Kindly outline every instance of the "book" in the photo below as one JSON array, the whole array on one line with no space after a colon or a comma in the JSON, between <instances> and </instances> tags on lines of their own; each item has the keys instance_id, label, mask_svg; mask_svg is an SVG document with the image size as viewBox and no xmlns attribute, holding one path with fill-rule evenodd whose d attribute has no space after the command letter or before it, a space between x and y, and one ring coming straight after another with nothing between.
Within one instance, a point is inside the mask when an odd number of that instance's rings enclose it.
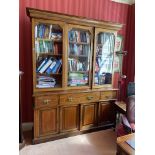
<instances>
[{"instance_id":1,"label":"book","mask_svg":"<svg viewBox=\"0 0 155 155\"><path fill-rule=\"evenodd\" d=\"M48 60L39 71L39 73L43 73L51 64L52 62L51 58L49 59Z\"/></svg>"},{"instance_id":2,"label":"book","mask_svg":"<svg viewBox=\"0 0 155 155\"><path fill-rule=\"evenodd\" d=\"M49 30L49 39L51 39L52 31L52 25L50 25Z\"/></svg>"},{"instance_id":3,"label":"book","mask_svg":"<svg viewBox=\"0 0 155 155\"><path fill-rule=\"evenodd\" d=\"M54 73L58 72L57 71L57 70L62 63L62 60L60 59L56 61L56 64L53 68L51 72Z\"/></svg>"},{"instance_id":4,"label":"book","mask_svg":"<svg viewBox=\"0 0 155 155\"><path fill-rule=\"evenodd\" d=\"M53 68L56 64L56 61L54 60L51 65L50 65L46 71L47 74L50 74L51 73Z\"/></svg>"},{"instance_id":5,"label":"book","mask_svg":"<svg viewBox=\"0 0 155 155\"><path fill-rule=\"evenodd\" d=\"M39 71L47 61L49 59L45 58L41 63L37 69L36 72L40 72Z\"/></svg>"}]
</instances>

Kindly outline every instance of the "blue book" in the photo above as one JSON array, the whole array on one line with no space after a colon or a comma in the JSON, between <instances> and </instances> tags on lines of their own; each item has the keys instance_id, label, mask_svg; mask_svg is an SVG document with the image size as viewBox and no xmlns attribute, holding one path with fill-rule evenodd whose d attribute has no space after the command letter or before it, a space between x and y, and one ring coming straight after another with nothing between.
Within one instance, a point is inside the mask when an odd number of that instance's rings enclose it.
<instances>
[{"instance_id":1,"label":"blue book","mask_svg":"<svg viewBox=\"0 0 155 155\"><path fill-rule=\"evenodd\" d=\"M53 61L51 65L50 65L46 71L47 74L49 74L53 71L52 70L56 64L56 61Z\"/></svg>"},{"instance_id":2,"label":"blue book","mask_svg":"<svg viewBox=\"0 0 155 155\"><path fill-rule=\"evenodd\" d=\"M36 71L37 72L41 71L40 70L44 65L47 61L49 59L45 58L39 66Z\"/></svg>"},{"instance_id":3,"label":"blue book","mask_svg":"<svg viewBox=\"0 0 155 155\"><path fill-rule=\"evenodd\" d=\"M57 60L56 64L53 68L51 72L54 73L58 72L57 71L57 70L62 63L62 62L61 58L60 60Z\"/></svg>"},{"instance_id":4,"label":"blue book","mask_svg":"<svg viewBox=\"0 0 155 155\"><path fill-rule=\"evenodd\" d=\"M43 66L39 71L40 74L41 72L41 74L45 72L47 69L52 63L51 57L50 60L49 58L47 62L46 60L46 62Z\"/></svg>"}]
</instances>

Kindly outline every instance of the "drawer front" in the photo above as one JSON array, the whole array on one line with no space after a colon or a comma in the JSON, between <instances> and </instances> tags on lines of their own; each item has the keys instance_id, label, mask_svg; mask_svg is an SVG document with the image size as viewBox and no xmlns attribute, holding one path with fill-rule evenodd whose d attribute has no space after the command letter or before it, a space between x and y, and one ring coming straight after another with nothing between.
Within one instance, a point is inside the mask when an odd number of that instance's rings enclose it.
<instances>
[{"instance_id":1,"label":"drawer front","mask_svg":"<svg viewBox=\"0 0 155 155\"><path fill-rule=\"evenodd\" d=\"M116 99L116 93L117 95L116 91L103 91L105 92L101 92L101 100L105 100Z\"/></svg>"},{"instance_id":2,"label":"drawer front","mask_svg":"<svg viewBox=\"0 0 155 155\"><path fill-rule=\"evenodd\" d=\"M95 102L99 101L100 96L100 92L92 92L90 93L86 93L72 94L60 95L60 103L61 105L66 104L77 104L82 103Z\"/></svg>"},{"instance_id":3,"label":"drawer front","mask_svg":"<svg viewBox=\"0 0 155 155\"><path fill-rule=\"evenodd\" d=\"M35 108L37 108L49 106L57 105L58 103L58 95L51 95L47 96L43 96L37 97L35 99Z\"/></svg>"},{"instance_id":4,"label":"drawer front","mask_svg":"<svg viewBox=\"0 0 155 155\"><path fill-rule=\"evenodd\" d=\"M81 95L78 94L63 94L65 95L60 95L60 105L69 104L78 104L80 100L79 101L79 96Z\"/></svg>"},{"instance_id":5,"label":"drawer front","mask_svg":"<svg viewBox=\"0 0 155 155\"><path fill-rule=\"evenodd\" d=\"M100 98L100 92L92 92L90 93L82 93L80 97L80 103L84 103L93 102L98 102Z\"/></svg>"}]
</instances>

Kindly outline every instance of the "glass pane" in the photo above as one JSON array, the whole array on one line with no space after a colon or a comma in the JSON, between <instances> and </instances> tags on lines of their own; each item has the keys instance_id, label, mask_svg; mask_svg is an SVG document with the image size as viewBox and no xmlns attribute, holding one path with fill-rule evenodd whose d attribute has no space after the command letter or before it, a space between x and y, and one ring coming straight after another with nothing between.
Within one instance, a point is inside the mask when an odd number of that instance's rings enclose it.
<instances>
[{"instance_id":1,"label":"glass pane","mask_svg":"<svg viewBox=\"0 0 155 155\"><path fill-rule=\"evenodd\" d=\"M63 34L62 29L59 25L49 24L40 23L35 26L35 43L36 63L36 87L39 88L45 88L62 87L62 32Z\"/></svg>"},{"instance_id":2,"label":"glass pane","mask_svg":"<svg viewBox=\"0 0 155 155\"><path fill-rule=\"evenodd\" d=\"M68 54L68 86L84 86L89 85L89 78L90 60L90 35L89 31L78 29L73 29L68 32L69 41Z\"/></svg>"},{"instance_id":3,"label":"glass pane","mask_svg":"<svg viewBox=\"0 0 155 155\"><path fill-rule=\"evenodd\" d=\"M95 85L100 85L111 84L112 82L113 63L113 57L115 37L112 33L101 32L97 35L96 52L96 57L95 70L95 74L94 81Z\"/></svg>"}]
</instances>

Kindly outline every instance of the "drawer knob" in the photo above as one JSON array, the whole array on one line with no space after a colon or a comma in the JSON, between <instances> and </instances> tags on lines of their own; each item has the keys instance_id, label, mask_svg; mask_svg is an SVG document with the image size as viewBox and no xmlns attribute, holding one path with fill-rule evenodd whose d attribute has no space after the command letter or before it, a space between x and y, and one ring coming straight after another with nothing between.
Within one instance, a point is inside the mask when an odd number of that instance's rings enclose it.
<instances>
[{"instance_id":1,"label":"drawer knob","mask_svg":"<svg viewBox=\"0 0 155 155\"><path fill-rule=\"evenodd\" d=\"M89 100L92 100L93 98L93 96L87 96L88 101Z\"/></svg>"},{"instance_id":2,"label":"drawer knob","mask_svg":"<svg viewBox=\"0 0 155 155\"><path fill-rule=\"evenodd\" d=\"M44 106L45 105L49 104L50 101L52 101L47 99L43 101Z\"/></svg>"},{"instance_id":3,"label":"drawer knob","mask_svg":"<svg viewBox=\"0 0 155 155\"><path fill-rule=\"evenodd\" d=\"M71 102L73 101L73 98L72 97L68 97L68 101Z\"/></svg>"}]
</instances>

